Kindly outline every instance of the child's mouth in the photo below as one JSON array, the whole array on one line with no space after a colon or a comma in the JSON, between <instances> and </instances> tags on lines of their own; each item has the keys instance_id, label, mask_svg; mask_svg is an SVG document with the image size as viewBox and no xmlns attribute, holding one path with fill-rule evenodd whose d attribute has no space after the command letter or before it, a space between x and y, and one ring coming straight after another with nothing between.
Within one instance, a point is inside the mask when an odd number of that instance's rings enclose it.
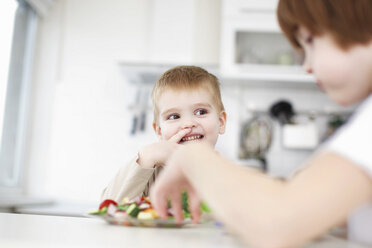
<instances>
[{"instance_id":1,"label":"child's mouth","mask_svg":"<svg viewBox=\"0 0 372 248\"><path fill-rule=\"evenodd\" d=\"M205 135L190 135L192 136L183 137L180 141L180 143L184 143L185 142L199 140L205 137L203 136Z\"/></svg>"}]
</instances>

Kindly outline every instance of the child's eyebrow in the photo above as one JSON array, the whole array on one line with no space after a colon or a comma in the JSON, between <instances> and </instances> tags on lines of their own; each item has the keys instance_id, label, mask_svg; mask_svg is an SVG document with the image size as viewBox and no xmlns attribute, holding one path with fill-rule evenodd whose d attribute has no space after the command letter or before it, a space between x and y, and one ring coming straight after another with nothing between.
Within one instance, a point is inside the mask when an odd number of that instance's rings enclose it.
<instances>
[{"instance_id":1,"label":"child's eyebrow","mask_svg":"<svg viewBox=\"0 0 372 248\"><path fill-rule=\"evenodd\" d=\"M159 114L163 117L168 117L166 116L170 114L171 113L176 113L180 111L178 108L169 108L171 109L167 109L160 113L162 114ZM201 107L212 108L212 105L208 103L197 103L192 105L193 108L197 107Z\"/></svg>"},{"instance_id":2,"label":"child's eyebrow","mask_svg":"<svg viewBox=\"0 0 372 248\"><path fill-rule=\"evenodd\" d=\"M211 104L207 103L197 103L192 106L197 107L206 107L210 108L213 106Z\"/></svg>"},{"instance_id":3,"label":"child's eyebrow","mask_svg":"<svg viewBox=\"0 0 372 248\"><path fill-rule=\"evenodd\" d=\"M177 112L180 110L177 108L169 108L171 109L167 109L161 113L161 116L165 117L169 114L172 113Z\"/></svg>"}]
</instances>

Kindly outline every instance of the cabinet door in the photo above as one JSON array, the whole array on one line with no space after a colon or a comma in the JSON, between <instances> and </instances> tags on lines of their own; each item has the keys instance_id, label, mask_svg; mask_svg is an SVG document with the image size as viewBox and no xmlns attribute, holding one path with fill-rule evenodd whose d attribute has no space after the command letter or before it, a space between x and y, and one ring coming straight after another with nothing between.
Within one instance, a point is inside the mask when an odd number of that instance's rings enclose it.
<instances>
[{"instance_id":1,"label":"cabinet door","mask_svg":"<svg viewBox=\"0 0 372 248\"><path fill-rule=\"evenodd\" d=\"M292 48L290 44L281 32L277 20L275 11L256 11L246 12L242 15L236 18L228 17L224 16L222 21L221 52L221 74L226 77L241 77L245 79L277 81L289 81L314 82L313 77L306 74L302 69L303 56Z\"/></svg>"},{"instance_id":2,"label":"cabinet door","mask_svg":"<svg viewBox=\"0 0 372 248\"><path fill-rule=\"evenodd\" d=\"M244 18L247 14L252 13L263 13L268 12L273 13L277 10L276 9L278 2L278 0L224 0L223 3L223 13L224 17L233 18Z\"/></svg>"},{"instance_id":3,"label":"cabinet door","mask_svg":"<svg viewBox=\"0 0 372 248\"><path fill-rule=\"evenodd\" d=\"M218 62L218 57L219 43L215 41L219 36L219 29L220 21L219 17L220 9L220 5L214 0L151 0L152 11L149 19L151 20L150 27L150 39L149 46L151 60L155 62L172 63L183 63L214 64Z\"/></svg>"}]
</instances>

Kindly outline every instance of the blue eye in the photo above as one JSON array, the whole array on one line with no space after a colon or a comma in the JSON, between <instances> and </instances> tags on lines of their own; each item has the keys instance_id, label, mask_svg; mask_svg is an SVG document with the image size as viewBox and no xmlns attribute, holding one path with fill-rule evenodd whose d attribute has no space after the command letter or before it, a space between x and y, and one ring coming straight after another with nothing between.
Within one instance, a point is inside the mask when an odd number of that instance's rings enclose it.
<instances>
[{"instance_id":1,"label":"blue eye","mask_svg":"<svg viewBox=\"0 0 372 248\"><path fill-rule=\"evenodd\" d=\"M208 113L209 112L205 109L199 109L194 113L197 115L204 115Z\"/></svg>"},{"instance_id":2,"label":"blue eye","mask_svg":"<svg viewBox=\"0 0 372 248\"><path fill-rule=\"evenodd\" d=\"M169 115L167 119L170 120L180 119L179 118L181 117L177 114L173 114Z\"/></svg>"}]
</instances>

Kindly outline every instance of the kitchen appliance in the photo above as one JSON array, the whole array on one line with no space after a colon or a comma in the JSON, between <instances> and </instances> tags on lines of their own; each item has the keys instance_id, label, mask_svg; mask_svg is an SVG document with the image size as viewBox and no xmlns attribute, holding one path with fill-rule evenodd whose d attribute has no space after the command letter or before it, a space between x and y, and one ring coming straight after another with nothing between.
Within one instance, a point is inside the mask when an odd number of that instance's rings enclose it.
<instances>
[{"instance_id":1,"label":"kitchen appliance","mask_svg":"<svg viewBox=\"0 0 372 248\"><path fill-rule=\"evenodd\" d=\"M242 125L240 138L240 144L239 159L255 159L261 162L261 169L266 172L267 169L266 154L269 149L272 139L272 123L269 116L265 114L261 114L255 116Z\"/></svg>"}]
</instances>

